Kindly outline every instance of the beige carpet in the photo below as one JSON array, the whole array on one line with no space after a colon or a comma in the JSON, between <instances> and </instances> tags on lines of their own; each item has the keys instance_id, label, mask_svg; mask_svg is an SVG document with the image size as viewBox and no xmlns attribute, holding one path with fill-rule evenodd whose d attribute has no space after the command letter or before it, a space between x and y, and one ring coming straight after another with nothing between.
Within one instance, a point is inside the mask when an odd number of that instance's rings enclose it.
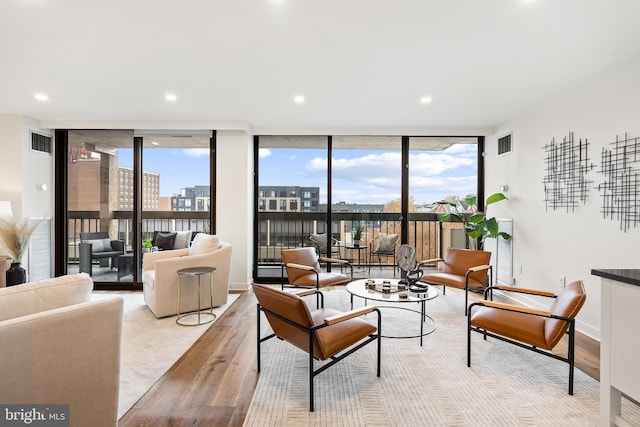
<instances>
[{"instance_id":1,"label":"beige carpet","mask_svg":"<svg viewBox=\"0 0 640 427\"><path fill-rule=\"evenodd\" d=\"M425 338L424 346L420 348L418 339L383 339L382 377L375 377L375 345L369 345L316 377L315 391L316 395L315 412L308 412L307 355L294 347L278 340L271 340L263 344L263 368L254 398L245 421L245 426L536 426L595 426L599 424L599 383L580 371L575 371L574 396L567 395L568 364L492 339L484 341L478 333L472 336L472 368L466 367L466 319L463 314L463 293L448 289L447 294L427 303L427 312L437 321L437 330ZM418 314L402 310L385 309L383 313L383 334L412 334L418 331ZM325 291L327 307L348 309L348 295L344 290ZM640 409L624 401L622 414L640 426Z\"/></svg>"},{"instance_id":2,"label":"beige carpet","mask_svg":"<svg viewBox=\"0 0 640 427\"><path fill-rule=\"evenodd\" d=\"M124 300L124 312L121 357L120 390L118 413L118 419L171 367L214 322L197 326L180 326L175 323L176 316L157 319L146 306L141 292L94 292L94 298L103 298L115 295L122 296ZM214 312L219 317L237 298L240 294L230 294L226 305L214 308Z\"/></svg>"}]
</instances>

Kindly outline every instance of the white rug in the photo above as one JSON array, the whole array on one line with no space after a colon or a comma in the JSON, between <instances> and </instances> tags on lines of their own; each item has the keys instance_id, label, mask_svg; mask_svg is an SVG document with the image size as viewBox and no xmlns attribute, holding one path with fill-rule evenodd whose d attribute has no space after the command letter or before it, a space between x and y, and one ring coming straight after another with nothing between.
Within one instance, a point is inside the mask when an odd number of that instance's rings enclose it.
<instances>
[{"instance_id":1,"label":"white rug","mask_svg":"<svg viewBox=\"0 0 640 427\"><path fill-rule=\"evenodd\" d=\"M94 298L107 298L114 295L122 296L124 300L124 312L121 355L120 388L118 411L118 419L137 402L137 401L192 345L215 321L207 324L196 326L182 326L176 324L176 316L157 319L145 305L142 292L122 292L103 291L92 294ZM238 298L239 294L229 294L227 304L213 309L218 317Z\"/></svg>"},{"instance_id":2,"label":"white rug","mask_svg":"<svg viewBox=\"0 0 640 427\"><path fill-rule=\"evenodd\" d=\"M463 313L463 293L447 288L447 294L427 303L427 312L437 321L437 330L424 338L424 346L420 348L418 339L382 339L382 377L375 377L375 344L370 344L316 377L315 392L315 413L308 412L308 355L290 344L274 339L262 344L262 370L256 392L245 421L245 426L525 426L599 426L599 383L576 368L573 397L567 394L568 368L567 364L494 339L483 340L477 332L472 335L472 367L466 367L466 319ZM383 335L398 333L411 334L417 332L419 315L403 310L383 309ZM341 290L325 291L325 306L345 310L349 308L347 292ZM636 425L640 425L640 409L624 401L623 412Z\"/></svg>"}]
</instances>

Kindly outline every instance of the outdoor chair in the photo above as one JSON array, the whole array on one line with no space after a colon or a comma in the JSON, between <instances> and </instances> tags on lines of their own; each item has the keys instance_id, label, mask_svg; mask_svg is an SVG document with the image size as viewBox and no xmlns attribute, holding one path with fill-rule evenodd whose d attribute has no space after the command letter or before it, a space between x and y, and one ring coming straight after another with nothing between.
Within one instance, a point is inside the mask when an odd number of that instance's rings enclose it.
<instances>
[{"instance_id":1,"label":"outdoor chair","mask_svg":"<svg viewBox=\"0 0 640 427\"><path fill-rule=\"evenodd\" d=\"M382 268L382 258L388 259L390 258L395 260L396 248L399 241L399 234L387 234L381 233L369 242L370 259L369 270L370 275L371 263L373 263L374 258L377 258L380 269ZM394 278L395 276L396 266L394 263Z\"/></svg>"},{"instance_id":2,"label":"outdoor chair","mask_svg":"<svg viewBox=\"0 0 640 427\"><path fill-rule=\"evenodd\" d=\"M121 240L112 240L109 236L108 232L81 232L79 235L81 241L79 247L79 273L88 273L91 277L93 273L93 261L98 260L108 262L111 270L117 265L118 257L124 254L124 242Z\"/></svg>"},{"instance_id":3,"label":"outdoor chair","mask_svg":"<svg viewBox=\"0 0 640 427\"><path fill-rule=\"evenodd\" d=\"M321 233L319 234L311 234L309 238L311 244L315 249L318 257L335 258L342 259L342 244L339 240L332 237L329 239L327 233Z\"/></svg>"},{"instance_id":4,"label":"outdoor chair","mask_svg":"<svg viewBox=\"0 0 640 427\"><path fill-rule=\"evenodd\" d=\"M573 395L574 362L575 352L575 318L586 300L586 295L582 281L574 281L566 286L558 295L549 292L504 286L493 286L485 290L485 300L471 304L469 308L467 339L467 365L471 367L471 331L482 333L485 339L489 336L568 363L569 367L569 377L568 394ZM540 310L517 305L490 301L486 300L488 294L492 293L494 289L531 295L556 298L548 310ZM568 343L567 358L551 352L565 334L568 334Z\"/></svg>"},{"instance_id":5,"label":"outdoor chair","mask_svg":"<svg viewBox=\"0 0 640 427\"><path fill-rule=\"evenodd\" d=\"M313 289L293 294L262 285L254 284L253 290L258 300L257 309L257 372L261 371L260 347L263 342L276 337L289 343L308 353L309 395L310 412L314 412L314 377L366 345L377 340L377 376L380 377L381 355L381 313L375 306L367 306L345 312L325 308L321 292ZM322 298L322 307L311 312L301 296L317 294ZM261 311L265 314L273 333L263 338L261 332ZM358 317L375 311L377 315L377 326ZM322 361L331 360L316 369L314 369L314 359Z\"/></svg>"},{"instance_id":6,"label":"outdoor chair","mask_svg":"<svg viewBox=\"0 0 640 427\"><path fill-rule=\"evenodd\" d=\"M486 251L465 249L449 248L444 259L437 258L421 261L418 268L425 266L439 266L441 263L441 271L432 273L425 273L420 280L432 285L443 285L443 296L446 292L446 287L449 286L464 290L465 294L465 315L467 315L468 297L469 290L483 290L492 284L492 267L490 263L491 252Z\"/></svg>"}]
</instances>

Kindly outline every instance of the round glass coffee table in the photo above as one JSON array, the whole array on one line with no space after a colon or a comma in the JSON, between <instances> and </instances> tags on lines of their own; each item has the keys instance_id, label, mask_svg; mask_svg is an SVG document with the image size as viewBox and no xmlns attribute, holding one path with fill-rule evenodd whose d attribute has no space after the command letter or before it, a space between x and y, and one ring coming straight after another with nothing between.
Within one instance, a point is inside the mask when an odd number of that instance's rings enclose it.
<instances>
[{"instance_id":1,"label":"round glass coffee table","mask_svg":"<svg viewBox=\"0 0 640 427\"><path fill-rule=\"evenodd\" d=\"M417 293L406 290L399 290L398 283L400 279L389 279L374 278L355 280L346 285L346 291L350 293L351 307L353 309L354 296L364 299L365 306L368 300L385 303L394 304L395 305L380 305L376 304L376 307L381 308L401 309L414 312L420 315L420 331L419 335L397 335L389 336L381 335L385 338L420 338L420 347L423 343L423 337L435 331L437 325L434 319L426 314L425 306L427 301L435 298L439 295L439 291L432 286L428 286L426 292ZM420 306L420 311L398 306L397 304L403 304L406 303L418 303ZM375 288L367 288L367 281L373 281L375 284ZM383 287L383 282L389 282L389 288L388 292Z\"/></svg>"}]
</instances>

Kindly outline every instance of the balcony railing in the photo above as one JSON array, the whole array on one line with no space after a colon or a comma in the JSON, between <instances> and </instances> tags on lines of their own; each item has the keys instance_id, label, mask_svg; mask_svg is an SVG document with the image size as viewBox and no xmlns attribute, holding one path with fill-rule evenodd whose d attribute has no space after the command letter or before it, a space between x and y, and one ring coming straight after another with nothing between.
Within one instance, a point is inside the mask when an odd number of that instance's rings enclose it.
<instances>
[{"instance_id":1,"label":"balcony railing","mask_svg":"<svg viewBox=\"0 0 640 427\"><path fill-rule=\"evenodd\" d=\"M280 272L275 269L281 265L281 249L311 246L310 234L327 233L326 213L320 212L299 213L295 212L259 212L258 217L258 245L257 263L258 277L272 277ZM400 213L352 213L340 212L331 214L331 236L340 242L339 255L344 259L356 262L358 258L361 265L370 265L373 261L370 256L371 242L382 233L389 234L401 234ZM464 247L465 243L464 234L459 224L442 224L435 213L410 213L408 217L408 244L416 249L417 259L421 260L443 256L444 249L451 246ZM360 244L366 248L358 254L346 247L353 243L351 232L359 222L365 229ZM394 259L386 259L386 265L394 265Z\"/></svg>"},{"instance_id":2,"label":"balcony railing","mask_svg":"<svg viewBox=\"0 0 640 427\"><path fill-rule=\"evenodd\" d=\"M111 237L124 240L126 249L131 250L135 247L133 239L133 216L131 211L112 211L110 219L106 219L109 223L106 227L99 211L68 211L68 253L70 263L78 262L78 249L80 241L80 233L102 231L107 227ZM142 239L152 238L154 231L182 231L189 230L207 232L211 229L209 219L209 212L203 211L144 211L142 222Z\"/></svg>"}]
</instances>

